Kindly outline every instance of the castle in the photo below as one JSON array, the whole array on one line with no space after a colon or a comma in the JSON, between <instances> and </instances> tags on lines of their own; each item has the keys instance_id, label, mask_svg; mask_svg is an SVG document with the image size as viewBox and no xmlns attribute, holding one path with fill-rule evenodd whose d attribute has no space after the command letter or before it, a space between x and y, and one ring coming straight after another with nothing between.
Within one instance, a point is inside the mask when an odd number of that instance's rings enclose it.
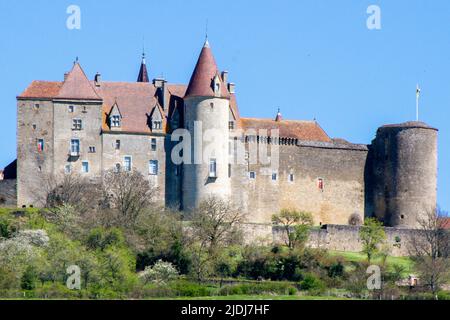
<instances>
[{"instance_id":1,"label":"castle","mask_svg":"<svg viewBox=\"0 0 450 320\"><path fill-rule=\"evenodd\" d=\"M228 198L241 207L250 223L270 223L272 214L279 212L281 208L295 208L311 212L317 225L349 225L352 218L378 217L387 226L401 228L415 228L418 217L436 206L437 164L437 130L421 122L410 122L380 127L370 145L357 144L329 137L316 121L284 120L280 112L272 119L245 118L240 116L234 84L229 81L228 71L219 72L210 45L206 40L188 85L172 84L161 78L150 81L144 55L137 82L104 82L99 73L90 81L77 61L70 72L66 73L63 81L34 81L17 98L17 206L38 206L44 176L75 172L94 180L100 178L106 169L139 170L158 190L158 200L168 206L176 206L183 210L191 210L210 194ZM201 162L173 162L174 149L179 147L179 128L186 129L191 136L207 136L213 129L215 151ZM277 157L277 166L268 166L260 161L251 161L251 150L272 150L266 154L270 162ZM193 147L183 151L181 157L203 156ZM244 161L229 161L238 153L239 145L244 149Z\"/></svg>"}]
</instances>

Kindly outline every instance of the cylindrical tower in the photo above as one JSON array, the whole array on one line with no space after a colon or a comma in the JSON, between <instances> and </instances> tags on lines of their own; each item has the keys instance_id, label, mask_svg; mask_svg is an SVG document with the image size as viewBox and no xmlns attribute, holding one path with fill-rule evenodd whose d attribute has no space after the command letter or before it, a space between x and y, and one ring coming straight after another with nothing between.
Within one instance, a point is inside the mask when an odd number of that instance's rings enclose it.
<instances>
[{"instance_id":1,"label":"cylindrical tower","mask_svg":"<svg viewBox=\"0 0 450 320\"><path fill-rule=\"evenodd\" d=\"M374 185L373 204L374 214L388 226L408 228L415 228L419 226L419 220L436 208L437 174L437 129L431 127L422 122L407 122L402 124L386 125L378 129L376 137L372 144Z\"/></svg>"},{"instance_id":2,"label":"cylindrical tower","mask_svg":"<svg viewBox=\"0 0 450 320\"><path fill-rule=\"evenodd\" d=\"M210 196L217 196L225 199L229 198L231 191L231 184L228 174L229 152L229 130L228 126L229 112L229 93L223 80L220 75L208 42L206 41L201 52L184 98L184 127L189 130L191 137L191 163L184 163L183 168L182 197L182 208L189 211L198 206L200 202Z\"/></svg>"}]
</instances>

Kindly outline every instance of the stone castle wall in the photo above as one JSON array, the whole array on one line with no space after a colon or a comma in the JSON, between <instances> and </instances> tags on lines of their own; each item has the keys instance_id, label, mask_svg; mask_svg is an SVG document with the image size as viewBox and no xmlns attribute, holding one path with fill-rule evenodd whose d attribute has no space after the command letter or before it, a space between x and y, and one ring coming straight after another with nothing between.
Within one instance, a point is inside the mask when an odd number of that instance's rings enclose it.
<instances>
[{"instance_id":1,"label":"stone castle wall","mask_svg":"<svg viewBox=\"0 0 450 320\"><path fill-rule=\"evenodd\" d=\"M0 183L0 207L13 207L17 205L17 200L16 196L17 188L17 183L16 179L11 179L9 180L1 180Z\"/></svg>"},{"instance_id":2,"label":"stone castle wall","mask_svg":"<svg viewBox=\"0 0 450 320\"><path fill-rule=\"evenodd\" d=\"M367 154L367 147L362 145L340 145L332 143L326 144L303 143L298 145L279 145L279 167L275 169L260 164L238 165L233 165L231 174L233 199L237 205L243 207L243 211L247 213L247 221L254 223L270 223L272 215L277 213L284 208L291 208L311 212L316 225L331 224L348 224L351 215L357 213L363 221L364 217L365 203L365 183L364 179ZM249 172L255 172L256 179L250 179ZM318 182L321 178L323 182L323 189L319 189ZM276 180L272 180L272 172L277 174ZM289 178L289 174L293 174L293 182Z\"/></svg>"},{"instance_id":3,"label":"stone castle wall","mask_svg":"<svg viewBox=\"0 0 450 320\"><path fill-rule=\"evenodd\" d=\"M321 248L329 250L338 251L362 252L362 245L359 236L360 226L338 225L325 225L320 228L313 228L310 232L308 246L314 248ZM286 235L284 230L280 227L274 226L271 224L256 224L250 223L242 225L245 242L246 244L255 243L268 245L275 244L285 244ZM390 255L395 256L408 256L410 252L411 248L412 239L419 236L418 231L413 229L388 228L388 226L385 230L387 239L386 242L390 250Z\"/></svg>"}]
</instances>

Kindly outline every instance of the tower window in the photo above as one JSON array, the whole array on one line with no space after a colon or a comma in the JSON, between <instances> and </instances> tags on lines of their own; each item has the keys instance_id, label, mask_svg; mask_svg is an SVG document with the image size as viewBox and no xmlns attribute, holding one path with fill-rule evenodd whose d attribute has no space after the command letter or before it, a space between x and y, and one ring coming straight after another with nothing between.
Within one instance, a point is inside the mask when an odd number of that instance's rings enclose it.
<instances>
[{"instance_id":1,"label":"tower window","mask_svg":"<svg viewBox=\"0 0 450 320\"><path fill-rule=\"evenodd\" d=\"M82 130L82 120L80 119L73 119L72 128L74 130Z\"/></svg>"},{"instance_id":2,"label":"tower window","mask_svg":"<svg viewBox=\"0 0 450 320\"><path fill-rule=\"evenodd\" d=\"M276 181L278 178L278 177L277 173L272 173L272 181Z\"/></svg>"},{"instance_id":3,"label":"tower window","mask_svg":"<svg viewBox=\"0 0 450 320\"><path fill-rule=\"evenodd\" d=\"M111 117L111 127L117 127L115 128L121 127L120 115L114 115L112 116Z\"/></svg>"},{"instance_id":4,"label":"tower window","mask_svg":"<svg viewBox=\"0 0 450 320\"><path fill-rule=\"evenodd\" d=\"M88 173L89 171L89 162L85 161L83 161L82 164L82 172L84 173Z\"/></svg>"},{"instance_id":5,"label":"tower window","mask_svg":"<svg viewBox=\"0 0 450 320\"><path fill-rule=\"evenodd\" d=\"M156 151L157 149L157 142L156 138L151 138L151 151Z\"/></svg>"},{"instance_id":6,"label":"tower window","mask_svg":"<svg viewBox=\"0 0 450 320\"><path fill-rule=\"evenodd\" d=\"M252 171L250 172L249 173L249 178L253 180L254 179L256 179L256 172Z\"/></svg>"},{"instance_id":7,"label":"tower window","mask_svg":"<svg viewBox=\"0 0 450 320\"><path fill-rule=\"evenodd\" d=\"M38 150L39 152L43 152L44 150L44 140L42 139L38 139Z\"/></svg>"},{"instance_id":8,"label":"tower window","mask_svg":"<svg viewBox=\"0 0 450 320\"><path fill-rule=\"evenodd\" d=\"M158 173L158 161L156 160L150 160L149 163L149 174L152 175L157 175Z\"/></svg>"},{"instance_id":9,"label":"tower window","mask_svg":"<svg viewBox=\"0 0 450 320\"><path fill-rule=\"evenodd\" d=\"M115 143L115 148L116 150L120 150L121 146L121 141L120 140L116 140Z\"/></svg>"},{"instance_id":10,"label":"tower window","mask_svg":"<svg viewBox=\"0 0 450 320\"><path fill-rule=\"evenodd\" d=\"M217 176L217 163L215 158L211 158L209 162L209 177L214 178L218 177Z\"/></svg>"},{"instance_id":11,"label":"tower window","mask_svg":"<svg viewBox=\"0 0 450 320\"><path fill-rule=\"evenodd\" d=\"M124 170L129 172L130 170L131 172L132 164L132 160L131 156L125 156L124 159Z\"/></svg>"},{"instance_id":12,"label":"tower window","mask_svg":"<svg viewBox=\"0 0 450 320\"><path fill-rule=\"evenodd\" d=\"M68 106L68 111L69 113L73 113L74 111L74 107L75 106L72 105Z\"/></svg>"}]
</instances>

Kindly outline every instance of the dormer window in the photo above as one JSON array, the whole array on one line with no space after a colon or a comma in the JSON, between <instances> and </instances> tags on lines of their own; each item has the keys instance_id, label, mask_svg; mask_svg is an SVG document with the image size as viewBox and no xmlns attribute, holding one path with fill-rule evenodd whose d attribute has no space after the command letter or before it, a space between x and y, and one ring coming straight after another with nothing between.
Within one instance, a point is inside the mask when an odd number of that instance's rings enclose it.
<instances>
[{"instance_id":1,"label":"dormer window","mask_svg":"<svg viewBox=\"0 0 450 320\"><path fill-rule=\"evenodd\" d=\"M160 120L154 120L156 121L152 121L152 129L155 130L161 130L162 128L162 121Z\"/></svg>"},{"instance_id":2,"label":"dormer window","mask_svg":"<svg viewBox=\"0 0 450 320\"><path fill-rule=\"evenodd\" d=\"M217 74L214 78L213 83L213 89L216 96L218 96L220 93L220 79L218 75Z\"/></svg>"},{"instance_id":3,"label":"dormer window","mask_svg":"<svg viewBox=\"0 0 450 320\"><path fill-rule=\"evenodd\" d=\"M111 127L117 128L121 127L121 122L120 115L112 115L111 118L110 123L111 121Z\"/></svg>"}]
</instances>

